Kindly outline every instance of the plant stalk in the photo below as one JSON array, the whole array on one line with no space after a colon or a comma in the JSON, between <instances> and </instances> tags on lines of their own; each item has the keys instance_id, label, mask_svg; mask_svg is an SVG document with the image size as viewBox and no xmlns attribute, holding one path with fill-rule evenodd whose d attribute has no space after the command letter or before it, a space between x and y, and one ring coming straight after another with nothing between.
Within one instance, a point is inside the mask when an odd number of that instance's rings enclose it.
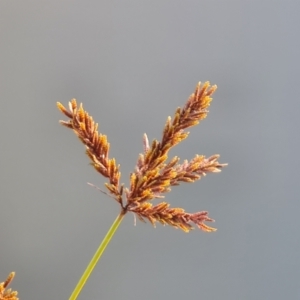
<instances>
[{"instance_id":1,"label":"plant stalk","mask_svg":"<svg viewBox=\"0 0 300 300\"><path fill-rule=\"evenodd\" d=\"M87 267L76 286L69 299L70 300L76 300L78 296L86 282L96 265L107 246L121 222L125 214L123 210L121 212L115 220L114 222L108 231L90 262Z\"/></svg>"}]
</instances>

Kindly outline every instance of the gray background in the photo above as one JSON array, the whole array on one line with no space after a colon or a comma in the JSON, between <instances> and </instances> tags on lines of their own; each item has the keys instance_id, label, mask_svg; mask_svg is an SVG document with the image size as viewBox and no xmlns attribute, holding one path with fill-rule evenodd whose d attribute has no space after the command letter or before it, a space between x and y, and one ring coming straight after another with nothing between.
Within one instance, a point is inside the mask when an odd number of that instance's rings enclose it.
<instances>
[{"instance_id":1,"label":"gray background","mask_svg":"<svg viewBox=\"0 0 300 300\"><path fill-rule=\"evenodd\" d=\"M75 96L100 124L100 131L108 135L112 154L122 166L123 182L128 183L128 175L135 165L138 153L142 151L142 135L146 131L150 139L159 138L167 116L172 114L177 106L183 105L198 81L210 81L218 86L208 118L191 131L190 138L170 153L190 160L196 153L208 155L221 153L220 161L230 163L222 173L208 176L199 182L175 188L166 198L174 206L184 207L189 212L207 210L216 221L217 233L209 234L196 230L187 234L169 227L158 226L154 230L151 225L138 222L135 227L132 214L126 217L84 289L79 299L265 299L300 299L299 176L299 55L300 1L112 1L0 1L0 118L1 132L0 181L1 199L0 222L0 281L4 280L10 271L16 271L17 275L12 287L18 290L21 299L67 299L87 264L119 211L117 204L85 183L90 182L102 187L104 181L89 165L83 147L71 131L60 126L57 121L64 117L56 110L56 100L65 104Z\"/></svg>"}]
</instances>

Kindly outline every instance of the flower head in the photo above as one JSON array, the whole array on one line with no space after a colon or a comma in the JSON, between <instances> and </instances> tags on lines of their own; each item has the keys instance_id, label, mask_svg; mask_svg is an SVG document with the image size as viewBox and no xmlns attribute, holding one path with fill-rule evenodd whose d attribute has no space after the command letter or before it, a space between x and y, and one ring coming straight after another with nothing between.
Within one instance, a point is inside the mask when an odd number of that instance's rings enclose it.
<instances>
[{"instance_id":1,"label":"flower head","mask_svg":"<svg viewBox=\"0 0 300 300\"><path fill-rule=\"evenodd\" d=\"M17 300L20 298L17 298L18 293L17 291L13 291L10 289L6 289L9 284L10 284L13 279L15 275L14 271L13 273L12 271L4 282L0 283L0 300Z\"/></svg>"},{"instance_id":2,"label":"flower head","mask_svg":"<svg viewBox=\"0 0 300 300\"><path fill-rule=\"evenodd\" d=\"M59 121L63 125L72 129L86 147L86 152L94 169L109 180L105 185L109 192L120 205L124 214L129 211L134 213L141 221L149 220L154 226L157 221L163 225L167 224L187 232L193 228L192 223L204 231L210 232L217 230L207 225L205 221L213 221L206 211L191 213L187 213L181 208L170 208L170 203L162 202L154 206L149 202L156 198L164 198L164 194L170 191L172 186L176 186L183 182L194 182L209 173L217 173L226 165L218 162L219 155L214 155L207 158L202 155L197 155L189 161L185 160L180 164L177 155L168 161L169 150L188 137L189 133L186 129L196 125L207 116L209 106L212 99L211 95L216 91L216 86L210 86L210 82L205 82L202 86L199 81L194 93L189 98L183 108L177 108L173 118L168 117L164 127L161 141L153 140L151 145L145 133L143 139L144 152L139 155L134 172L130 174L130 188L125 188L120 182L120 167L114 158L109 158L109 144L106 136L98 132L98 125L83 107L81 103L78 107L75 99L71 100L68 111L60 102L57 103L58 109L68 117L69 121Z\"/></svg>"}]
</instances>

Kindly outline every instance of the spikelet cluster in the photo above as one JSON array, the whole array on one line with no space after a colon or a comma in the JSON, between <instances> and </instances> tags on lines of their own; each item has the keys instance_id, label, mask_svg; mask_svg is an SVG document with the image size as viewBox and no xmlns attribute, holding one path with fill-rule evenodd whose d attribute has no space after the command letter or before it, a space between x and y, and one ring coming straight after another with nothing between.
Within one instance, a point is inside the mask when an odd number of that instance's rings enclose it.
<instances>
[{"instance_id":1,"label":"spikelet cluster","mask_svg":"<svg viewBox=\"0 0 300 300\"><path fill-rule=\"evenodd\" d=\"M14 271L13 273L12 271L4 282L0 283L0 300L19 300L18 296L17 298L18 293L17 291L13 291L10 289L6 289L13 279L15 275Z\"/></svg>"},{"instance_id":2,"label":"spikelet cluster","mask_svg":"<svg viewBox=\"0 0 300 300\"><path fill-rule=\"evenodd\" d=\"M130 175L130 187L126 188L120 182L120 167L114 158L109 158L109 144L106 136L98 132L98 125L83 107L81 103L78 108L76 100L72 99L67 110L61 103L57 103L59 110L70 119L59 123L73 130L78 137L86 147L86 152L94 169L109 180L105 185L111 195L120 205L123 213L132 212L142 221L149 220L154 226L157 221L164 225L169 225L187 232L193 229L192 223L204 231L210 232L217 230L205 224L204 221L214 221L208 216L208 212L204 211L193 213L187 213L181 208L170 208L170 203L162 202L154 206L150 201L156 198L164 198L164 194L170 191L172 186L176 186L183 182L194 182L209 173L217 173L226 165L218 162L219 154L207 158L202 155L197 155L189 161L185 159L181 164L177 156L168 160L169 150L188 137L189 133L186 129L196 125L207 116L209 106L212 99L211 95L216 91L216 86L210 86L210 82L205 82L202 86L199 81L194 92L183 107L176 110L173 118L168 117L164 127L161 141L153 140L151 145L145 133L143 139L144 152L140 154L134 171Z\"/></svg>"}]
</instances>

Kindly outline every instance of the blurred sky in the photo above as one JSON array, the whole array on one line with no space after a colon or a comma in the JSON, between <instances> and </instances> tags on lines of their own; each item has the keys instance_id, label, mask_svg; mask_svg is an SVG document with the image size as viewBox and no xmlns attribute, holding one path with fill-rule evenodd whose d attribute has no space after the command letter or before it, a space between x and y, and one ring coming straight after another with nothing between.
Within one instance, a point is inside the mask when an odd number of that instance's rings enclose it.
<instances>
[{"instance_id":1,"label":"blurred sky","mask_svg":"<svg viewBox=\"0 0 300 300\"><path fill-rule=\"evenodd\" d=\"M135 227L132 214L126 217L78 299L162 299L166 300L193 299L251 300L264 299L300 299L299 174L299 95L300 1L203 1L199 0L133 1L13 1L1 0L0 5L0 125L2 129L0 164L0 281L4 281L10 270L17 273L12 287L19 291L20 299L68 299L83 271L119 211L117 204L85 183L90 182L101 187L105 181L90 167L82 145L70 130L61 127L57 121L63 118L56 108L56 100L66 104L73 97L77 98L100 124L100 131L108 135L112 155L122 167L122 182L128 183L128 175L134 167L138 155L142 150L142 135L147 132L149 139L160 138L166 118L174 113L176 107L183 105L199 80L219 85L207 119L191 130L190 138L174 149L171 154L190 159L196 154L221 154L220 162L230 163L220 174L209 175L197 183L174 188L166 198L173 206L183 207L190 212L208 210L219 231L209 234L196 230L188 234L172 228L159 226L155 229L138 221Z\"/></svg>"}]
</instances>

